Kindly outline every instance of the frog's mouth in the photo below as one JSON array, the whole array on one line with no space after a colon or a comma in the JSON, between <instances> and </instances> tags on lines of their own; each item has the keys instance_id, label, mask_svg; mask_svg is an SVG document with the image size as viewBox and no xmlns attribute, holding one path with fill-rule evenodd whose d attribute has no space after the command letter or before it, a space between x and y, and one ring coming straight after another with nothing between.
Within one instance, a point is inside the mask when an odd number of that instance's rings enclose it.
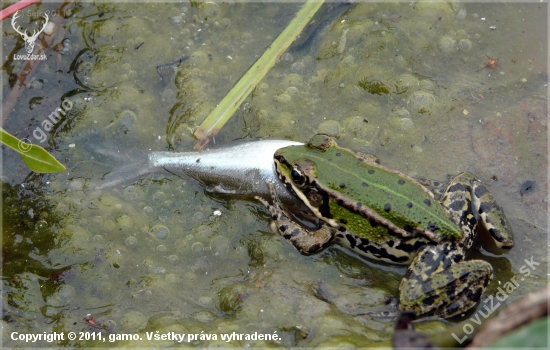
<instances>
[{"instance_id":1,"label":"frog's mouth","mask_svg":"<svg viewBox=\"0 0 550 350\"><path fill-rule=\"evenodd\" d=\"M296 161L296 164L291 164L283 155L275 155L274 159L276 170L281 181L288 190L302 201L311 211L316 218L323 218L332 225L330 221L332 217L329 208L329 195L324 191L320 191L317 182L311 172L315 171L315 165L309 159Z\"/></svg>"}]
</instances>

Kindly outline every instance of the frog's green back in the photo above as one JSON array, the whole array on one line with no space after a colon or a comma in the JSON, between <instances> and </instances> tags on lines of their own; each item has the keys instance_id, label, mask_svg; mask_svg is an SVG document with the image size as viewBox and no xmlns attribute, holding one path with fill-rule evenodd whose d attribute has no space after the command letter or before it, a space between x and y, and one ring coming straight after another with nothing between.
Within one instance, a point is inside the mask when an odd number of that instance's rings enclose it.
<instances>
[{"instance_id":1,"label":"frog's green back","mask_svg":"<svg viewBox=\"0 0 550 350\"><path fill-rule=\"evenodd\" d=\"M313 173L319 183L328 188L340 193L345 197L368 207L382 217L387 219L399 227L409 232L415 227L422 227L439 235L460 237L460 229L449 217L449 215L438 202L433 199L420 185L411 179L376 164L362 160L352 151L340 147L333 143L330 147L324 149L308 146L292 146L280 149L277 153L283 156L290 164L314 164ZM343 219L349 222L351 218L344 217L347 213L336 203L331 200L330 207L335 219ZM347 215L356 216L356 214L348 213Z\"/></svg>"}]
</instances>

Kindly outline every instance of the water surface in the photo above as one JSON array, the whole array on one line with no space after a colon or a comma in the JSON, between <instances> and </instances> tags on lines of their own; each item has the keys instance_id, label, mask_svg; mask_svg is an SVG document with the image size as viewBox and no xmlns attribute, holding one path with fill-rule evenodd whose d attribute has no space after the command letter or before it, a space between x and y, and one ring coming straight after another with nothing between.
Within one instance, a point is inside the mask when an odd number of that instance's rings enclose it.
<instances>
[{"instance_id":1,"label":"water surface","mask_svg":"<svg viewBox=\"0 0 550 350\"><path fill-rule=\"evenodd\" d=\"M67 166L67 172L49 175L31 174L16 154L3 149L3 337L6 346L27 346L8 337L12 333L72 332L133 333L144 339L139 346L174 346L176 341L147 341L147 332L217 335L218 340L195 340L189 346L351 346L390 345L393 323L364 314L395 309L398 284L406 269L360 259L335 246L309 258L299 254L290 244L270 231L268 213L257 201L207 195L197 182L180 174L155 174L115 188L93 189L104 174L134 159L137 150L190 151L195 143L193 131L292 18L300 4L228 3L84 3L74 4L36 73L2 127L47 149ZM477 174L492 192L512 223L517 244L510 252L501 252L482 238L470 255L491 262L496 274L486 293L493 294L532 258L540 264L507 299L507 304L547 285L547 67L546 4L406 3L358 3L317 31L307 43L287 52L269 73L215 139L217 147L234 140L264 138L306 141L316 133L330 133L345 147L378 155L384 165L411 175L446 180L448 175L468 170ZM3 102L25 62L13 60L13 53L24 53L23 39L7 24L3 41ZM278 334L279 341L243 340L221 341L221 334ZM35 346L113 346L89 339L53 343L39 342ZM44 129L44 120L67 99L71 105L49 131ZM35 12L57 9L57 4L44 3L30 8ZM20 19L25 26L40 25L40 15ZM536 182L532 189L521 191L526 180ZM484 68L490 58L498 59L498 66ZM116 346L138 346L133 341L119 341Z\"/></svg>"}]
</instances>

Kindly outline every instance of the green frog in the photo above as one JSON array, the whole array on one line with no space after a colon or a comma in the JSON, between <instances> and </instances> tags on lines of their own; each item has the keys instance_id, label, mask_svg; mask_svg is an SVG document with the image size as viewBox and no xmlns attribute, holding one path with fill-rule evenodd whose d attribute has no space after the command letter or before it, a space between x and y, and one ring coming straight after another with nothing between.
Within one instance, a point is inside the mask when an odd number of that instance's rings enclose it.
<instances>
[{"instance_id":1,"label":"green frog","mask_svg":"<svg viewBox=\"0 0 550 350\"><path fill-rule=\"evenodd\" d=\"M409 268L400 284L399 309L412 312L418 316L437 316L445 318L463 313L476 304L492 277L492 267L488 262L481 260L465 260L465 255L473 242L478 221L483 224L499 248L510 249L513 245L512 232L502 210L483 184L472 173L462 173L455 177L446 185L433 181L419 180L380 165L374 156L355 152L338 146L333 139L322 135L317 135L306 145L294 145L277 150L274 157L276 171L283 185L304 203L320 223L319 229L314 230L303 227L283 208L272 183L268 183L273 201L272 205L262 198L257 197L269 210L280 234L288 240L303 254L311 254L320 251L332 243L340 244L366 257L396 264L408 264ZM441 194L437 200L434 194L438 189Z\"/></svg>"}]
</instances>

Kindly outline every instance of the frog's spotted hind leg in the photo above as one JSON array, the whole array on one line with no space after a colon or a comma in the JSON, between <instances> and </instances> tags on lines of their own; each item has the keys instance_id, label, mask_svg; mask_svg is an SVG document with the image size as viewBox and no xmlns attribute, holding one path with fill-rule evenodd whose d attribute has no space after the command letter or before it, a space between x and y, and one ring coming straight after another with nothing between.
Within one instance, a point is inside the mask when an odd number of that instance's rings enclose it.
<instances>
[{"instance_id":1,"label":"frog's spotted hind leg","mask_svg":"<svg viewBox=\"0 0 550 350\"><path fill-rule=\"evenodd\" d=\"M459 224L463 226L468 225L468 220L473 224L470 224L471 234L473 235L475 230L474 219L467 217L467 213L473 208L474 215L478 216L478 220L487 230L491 235L498 247L508 249L513 246L513 237L511 228L502 210L498 205L492 195L475 175L466 172L458 175L449 183L445 192L441 198L441 203L460 221ZM468 249L471 242L466 241L466 249Z\"/></svg>"},{"instance_id":2,"label":"frog's spotted hind leg","mask_svg":"<svg viewBox=\"0 0 550 350\"><path fill-rule=\"evenodd\" d=\"M276 192L275 187L272 182L266 182L273 200L273 206L262 198L256 196L255 198L262 202L270 212L275 223L279 234L289 241L303 254L307 255L312 254L321 250L331 243L337 230L328 226L324 225L316 231L310 231L293 222L284 210L281 205Z\"/></svg>"},{"instance_id":3,"label":"frog's spotted hind leg","mask_svg":"<svg viewBox=\"0 0 550 350\"><path fill-rule=\"evenodd\" d=\"M400 298L399 309L413 312L418 316L439 316L445 318L465 312L472 307L479 301L484 290L492 277L492 268L490 264L481 260L462 261L464 252L453 243L449 242L442 245L434 246L428 246L417 255L400 284Z\"/></svg>"},{"instance_id":4,"label":"frog's spotted hind leg","mask_svg":"<svg viewBox=\"0 0 550 350\"><path fill-rule=\"evenodd\" d=\"M499 247L510 248L513 244L511 229L501 209L482 183L472 173L462 173L452 179L443 193L440 201L461 228L462 238L437 245L431 245L426 247L416 256L407 273L400 284L400 309L414 312L416 315L448 317L462 313L471 308L480 298L485 288L492 277L492 268L490 264L481 260L463 261L465 252L469 249L474 239L478 222L482 223L492 236Z\"/></svg>"}]
</instances>

